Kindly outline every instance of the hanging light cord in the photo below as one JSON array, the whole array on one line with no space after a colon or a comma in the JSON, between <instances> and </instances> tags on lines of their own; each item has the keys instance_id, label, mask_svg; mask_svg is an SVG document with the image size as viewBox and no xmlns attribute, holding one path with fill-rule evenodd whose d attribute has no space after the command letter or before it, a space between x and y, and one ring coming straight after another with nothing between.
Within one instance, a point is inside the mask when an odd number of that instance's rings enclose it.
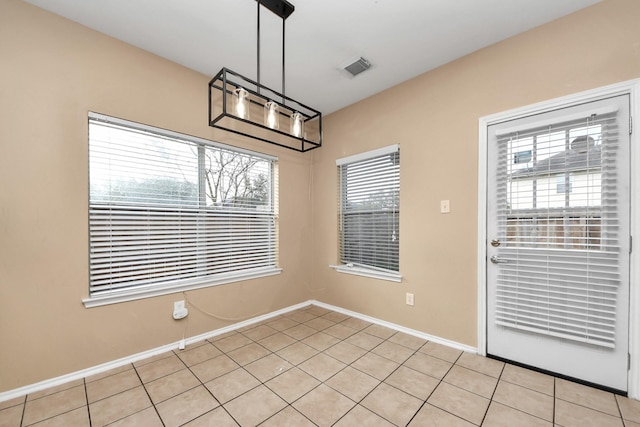
<instances>
[{"instance_id":1,"label":"hanging light cord","mask_svg":"<svg viewBox=\"0 0 640 427\"><path fill-rule=\"evenodd\" d=\"M258 82L257 90L259 94L260 92L260 85L261 81L260 76L260 10L261 4L260 0L258 0L257 3L257 84Z\"/></svg>"},{"instance_id":2,"label":"hanging light cord","mask_svg":"<svg viewBox=\"0 0 640 427\"><path fill-rule=\"evenodd\" d=\"M261 84L260 65L261 61L260 54L260 15L261 1L259 0L257 2L257 84L258 82L257 90L260 94L260 82ZM286 19L284 16L282 19L282 96L282 104L285 104L286 93L285 82L286 71L285 66L285 29Z\"/></svg>"},{"instance_id":3,"label":"hanging light cord","mask_svg":"<svg viewBox=\"0 0 640 427\"><path fill-rule=\"evenodd\" d=\"M285 103L285 24L286 20L284 17L282 20L282 96L283 94L282 101L283 106Z\"/></svg>"}]
</instances>

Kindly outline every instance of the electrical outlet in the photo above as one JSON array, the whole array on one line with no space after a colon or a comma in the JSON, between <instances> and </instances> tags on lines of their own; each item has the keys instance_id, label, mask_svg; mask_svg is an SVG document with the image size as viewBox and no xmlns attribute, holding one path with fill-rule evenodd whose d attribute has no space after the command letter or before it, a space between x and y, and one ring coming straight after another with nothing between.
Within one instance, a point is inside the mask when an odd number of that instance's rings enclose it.
<instances>
[{"instance_id":1,"label":"electrical outlet","mask_svg":"<svg viewBox=\"0 0 640 427\"><path fill-rule=\"evenodd\" d=\"M406 304L410 306L414 306L414 294L412 293L406 293Z\"/></svg>"},{"instance_id":2,"label":"electrical outlet","mask_svg":"<svg viewBox=\"0 0 640 427\"><path fill-rule=\"evenodd\" d=\"M177 320L185 318L188 314L188 310L185 305L185 300L180 300L182 301L178 301L174 302L173 319Z\"/></svg>"}]
</instances>

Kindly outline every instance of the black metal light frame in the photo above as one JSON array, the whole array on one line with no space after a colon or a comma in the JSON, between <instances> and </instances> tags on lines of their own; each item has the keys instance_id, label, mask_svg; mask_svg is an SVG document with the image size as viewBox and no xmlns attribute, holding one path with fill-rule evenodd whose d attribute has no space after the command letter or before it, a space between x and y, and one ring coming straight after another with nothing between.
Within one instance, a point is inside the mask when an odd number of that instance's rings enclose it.
<instances>
[{"instance_id":1,"label":"black metal light frame","mask_svg":"<svg viewBox=\"0 0 640 427\"><path fill-rule=\"evenodd\" d=\"M321 147L322 143L322 116L321 112L305 105L285 95L285 21L296 8L286 0L257 0L257 82L227 68L222 68L209 82L209 126L300 152L305 152ZM281 18L283 23L282 38L282 94L260 83L260 9L262 5ZM267 101L277 103L280 122L287 125L284 130L270 128L263 123L262 112ZM233 107L235 90L242 87L249 95L248 97L250 109L253 113L247 118L239 117ZM304 131L301 136L295 136L290 133L288 127L292 115L297 112L302 116L304 124Z\"/></svg>"}]
</instances>

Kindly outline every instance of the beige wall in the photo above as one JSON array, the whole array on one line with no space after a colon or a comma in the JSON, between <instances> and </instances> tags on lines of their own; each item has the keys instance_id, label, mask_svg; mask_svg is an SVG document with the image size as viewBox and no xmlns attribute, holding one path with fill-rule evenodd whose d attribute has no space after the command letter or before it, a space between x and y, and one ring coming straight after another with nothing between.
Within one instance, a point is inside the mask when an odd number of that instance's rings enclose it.
<instances>
[{"instance_id":1,"label":"beige wall","mask_svg":"<svg viewBox=\"0 0 640 427\"><path fill-rule=\"evenodd\" d=\"M189 292L189 298L209 312L240 320L308 300L310 258L306 249L311 236L309 193L311 156L222 135L207 126L207 83L209 78L17 0L0 0L0 392L5 391L107 362L179 340L186 324L186 337L211 331L232 323L211 318L192 308L188 320L177 322L171 318L173 301L182 299L181 293L85 310L81 302L88 289L88 177L87 111L93 111L280 156L280 263L284 270L282 275Z\"/></svg>"},{"instance_id":2,"label":"beige wall","mask_svg":"<svg viewBox=\"0 0 640 427\"><path fill-rule=\"evenodd\" d=\"M613 83L640 77L640 3L636 0L606 0L601 3L482 50L328 116L325 123L325 146L314 153L313 221L314 261L312 295L316 299L470 346L477 343L477 289L478 119L483 116ZM405 280L400 284L338 273L327 266L337 262L337 176L335 159L387 145L398 142L401 148L400 268ZM450 199L451 214L439 214L442 199ZM405 306L405 292L415 293L415 307Z\"/></svg>"},{"instance_id":3,"label":"beige wall","mask_svg":"<svg viewBox=\"0 0 640 427\"><path fill-rule=\"evenodd\" d=\"M222 317L244 319L313 298L471 346L476 344L476 275L478 118L492 113L640 76L640 3L635 0L609 0L466 57L325 118L324 148L303 155L219 134L206 125L206 77L16 0L0 0L0 293L0 393L180 340L185 323L171 320L172 302L182 297L177 294L85 310L80 300L87 295L87 111L94 111L280 156L280 262L283 275L189 292L189 298ZM405 280L400 284L336 273L327 266L337 262L337 191L335 159L394 143L401 143L401 269ZM230 324L191 310L185 335L193 336ZM451 214L439 215L439 200L451 199ZM404 292L415 292L416 306L404 306Z\"/></svg>"}]
</instances>

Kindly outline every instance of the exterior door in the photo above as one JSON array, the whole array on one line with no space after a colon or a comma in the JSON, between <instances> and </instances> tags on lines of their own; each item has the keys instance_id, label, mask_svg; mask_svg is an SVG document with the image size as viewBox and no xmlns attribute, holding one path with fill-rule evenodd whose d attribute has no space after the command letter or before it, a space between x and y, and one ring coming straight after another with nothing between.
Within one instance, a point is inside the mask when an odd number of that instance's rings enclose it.
<instances>
[{"instance_id":1,"label":"exterior door","mask_svg":"<svg viewBox=\"0 0 640 427\"><path fill-rule=\"evenodd\" d=\"M629 227L630 196L629 95L613 97L488 126L487 251L487 354L620 391L627 391L630 232Z\"/></svg>"}]
</instances>

